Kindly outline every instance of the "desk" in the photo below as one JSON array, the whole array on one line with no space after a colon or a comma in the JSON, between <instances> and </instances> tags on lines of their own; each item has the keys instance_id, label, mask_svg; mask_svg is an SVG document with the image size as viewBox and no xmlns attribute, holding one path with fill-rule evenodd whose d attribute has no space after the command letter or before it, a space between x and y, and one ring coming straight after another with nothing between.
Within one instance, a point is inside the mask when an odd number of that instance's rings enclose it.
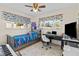
<instances>
[{"instance_id":1,"label":"desk","mask_svg":"<svg viewBox=\"0 0 79 59\"><path fill-rule=\"evenodd\" d=\"M61 41L61 49L63 49L64 44L63 40L61 36L59 36L52 34L42 34L47 36L46 37L50 39L50 43L52 43L53 38L54 40L58 40Z\"/></svg>"},{"instance_id":2,"label":"desk","mask_svg":"<svg viewBox=\"0 0 79 59\"><path fill-rule=\"evenodd\" d=\"M79 44L79 40L75 39L65 39L67 38L64 39L63 37L52 34L42 34L47 36L46 37L50 39L50 43L52 43L53 38L54 40L58 40L61 41L61 48L62 50L64 46L64 42L70 42Z\"/></svg>"},{"instance_id":3,"label":"desk","mask_svg":"<svg viewBox=\"0 0 79 59\"><path fill-rule=\"evenodd\" d=\"M74 43L79 44L79 40L75 39L64 39L63 37L63 43L64 45L65 41L67 46L67 42L71 42ZM63 45L63 47L64 47L64 46Z\"/></svg>"}]
</instances>

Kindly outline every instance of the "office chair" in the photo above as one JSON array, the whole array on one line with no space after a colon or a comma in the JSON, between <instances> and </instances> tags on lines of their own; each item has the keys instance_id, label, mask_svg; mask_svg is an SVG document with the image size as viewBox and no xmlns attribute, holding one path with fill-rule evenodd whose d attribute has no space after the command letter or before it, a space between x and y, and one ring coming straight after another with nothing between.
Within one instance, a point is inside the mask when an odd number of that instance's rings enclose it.
<instances>
[{"instance_id":1,"label":"office chair","mask_svg":"<svg viewBox=\"0 0 79 59\"><path fill-rule=\"evenodd\" d=\"M50 48L51 48L50 41L45 35L42 35L42 40L43 44L42 48L44 48L45 47L47 51L49 47Z\"/></svg>"}]
</instances>

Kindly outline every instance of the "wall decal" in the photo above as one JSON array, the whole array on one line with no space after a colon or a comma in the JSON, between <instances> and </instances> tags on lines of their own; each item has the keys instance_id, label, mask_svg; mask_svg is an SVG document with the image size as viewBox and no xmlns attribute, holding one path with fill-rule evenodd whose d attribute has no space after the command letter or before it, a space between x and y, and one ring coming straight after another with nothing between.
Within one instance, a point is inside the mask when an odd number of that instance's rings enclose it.
<instances>
[{"instance_id":1,"label":"wall decal","mask_svg":"<svg viewBox=\"0 0 79 59\"><path fill-rule=\"evenodd\" d=\"M0 18L4 19L4 20L13 22L18 23L16 22L20 23L24 23L27 24L31 22L30 19L30 18L17 15L9 12L1 11Z\"/></svg>"},{"instance_id":2,"label":"wall decal","mask_svg":"<svg viewBox=\"0 0 79 59\"><path fill-rule=\"evenodd\" d=\"M39 23L40 21L39 26L44 27L53 27L53 26L58 29L59 28L61 28L61 23L63 20L63 14L59 14L57 15L51 16L40 18L39 19Z\"/></svg>"}]
</instances>

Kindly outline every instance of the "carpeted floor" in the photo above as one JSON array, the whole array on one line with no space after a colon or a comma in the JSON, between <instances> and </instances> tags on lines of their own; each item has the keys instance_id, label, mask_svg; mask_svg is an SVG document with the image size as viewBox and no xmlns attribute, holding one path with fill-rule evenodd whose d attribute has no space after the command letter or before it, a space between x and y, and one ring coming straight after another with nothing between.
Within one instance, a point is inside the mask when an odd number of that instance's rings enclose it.
<instances>
[{"instance_id":1,"label":"carpeted floor","mask_svg":"<svg viewBox=\"0 0 79 59\"><path fill-rule=\"evenodd\" d=\"M31 46L25 48L19 51L20 52L22 56L61 56L62 55L62 51L59 45L52 44L52 48L47 50L44 48L42 48L42 43L40 42L37 43Z\"/></svg>"}]
</instances>

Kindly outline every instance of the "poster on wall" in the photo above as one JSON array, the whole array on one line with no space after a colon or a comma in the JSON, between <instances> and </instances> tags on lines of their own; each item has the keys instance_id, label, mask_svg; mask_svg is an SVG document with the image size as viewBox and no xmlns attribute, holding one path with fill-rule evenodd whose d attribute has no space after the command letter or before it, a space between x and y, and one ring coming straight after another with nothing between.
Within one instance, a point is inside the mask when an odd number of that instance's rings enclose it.
<instances>
[{"instance_id":1,"label":"poster on wall","mask_svg":"<svg viewBox=\"0 0 79 59\"><path fill-rule=\"evenodd\" d=\"M32 22L31 27L32 30L36 30L37 29L36 22Z\"/></svg>"}]
</instances>

